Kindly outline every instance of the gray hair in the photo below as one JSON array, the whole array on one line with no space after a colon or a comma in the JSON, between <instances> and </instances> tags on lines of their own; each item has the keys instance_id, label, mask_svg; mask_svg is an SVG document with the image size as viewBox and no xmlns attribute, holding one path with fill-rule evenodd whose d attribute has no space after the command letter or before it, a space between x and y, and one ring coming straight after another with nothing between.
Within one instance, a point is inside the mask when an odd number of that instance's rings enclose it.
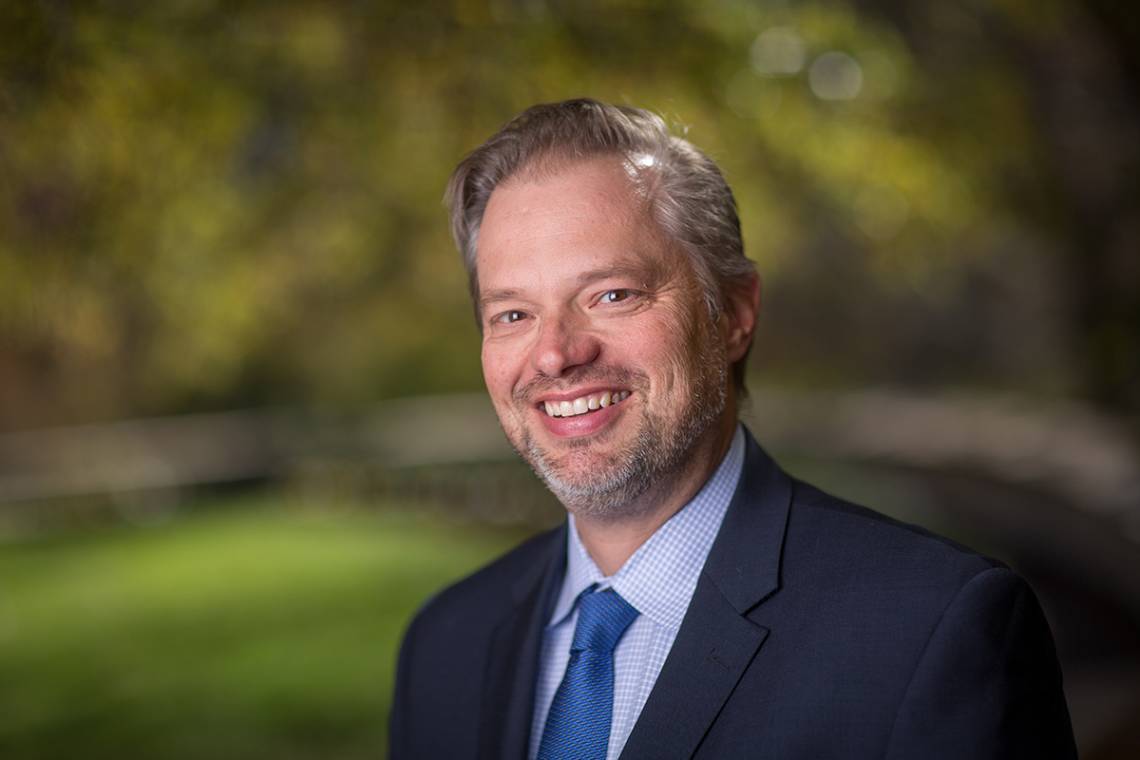
<instances>
[{"instance_id":1,"label":"gray hair","mask_svg":"<svg viewBox=\"0 0 1140 760\"><path fill-rule=\"evenodd\" d=\"M618 156L650 202L657 224L690 258L704 293L711 318L716 322L727 305L727 293L753 281L755 266L744 254L735 198L718 167L709 157L686 140L671 134L662 117L643 109L605 104L591 99L578 99L532 106L511 120L459 164L449 180L445 200L449 208L452 234L465 263L477 316L479 311L476 257L479 228L490 196L499 184L523 171L552 162L575 161L610 155ZM732 367L736 388L743 392L746 355Z\"/></svg>"}]
</instances>

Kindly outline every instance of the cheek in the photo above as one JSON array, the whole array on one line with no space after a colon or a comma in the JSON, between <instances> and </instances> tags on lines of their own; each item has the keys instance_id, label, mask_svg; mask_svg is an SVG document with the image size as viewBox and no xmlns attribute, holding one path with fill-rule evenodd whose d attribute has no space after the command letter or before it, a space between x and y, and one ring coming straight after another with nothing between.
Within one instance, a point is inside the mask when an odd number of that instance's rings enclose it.
<instances>
[{"instance_id":1,"label":"cheek","mask_svg":"<svg viewBox=\"0 0 1140 760\"><path fill-rule=\"evenodd\" d=\"M656 326L626 333L616 347L613 363L646 374L654 394L668 404L678 391L677 386L683 384L686 364L682 361L684 340L681 336L674 333L678 326L674 325L668 328Z\"/></svg>"},{"instance_id":2,"label":"cheek","mask_svg":"<svg viewBox=\"0 0 1140 760\"><path fill-rule=\"evenodd\" d=\"M486 386L494 401L505 395L510 395L513 385L514 372L510 354L497 347L484 343L482 350L481 357L484 380Z\"/></svg>"},{"instance_id":3,"label":"cheek","mask_svg":"<svg viewBox=\"0 0 1140 760\"><path fill-rule=\"evenodd\" d=\"M674 307L667 312L667 318L655 327L652 337L646 336L642 346L647 350L652 349L651 355L664 384L663 391L673 391L689 382L694 371L698 370L699 356L703 353L704 343L715 337L703 330L699 318L689 310Z\"/></svg>"},{"instance_id":4,"label":"cheek","mask_svg":"<svg viewBox=\"0 0 1140 760\"><path fill-rule=\"evenodd\" d=\"M481 362L484 380L488 389L493 395L497 385L497 379L501 371L501 366L494 352L484 344L481 353Z\"/></svg>"}]
</instances>

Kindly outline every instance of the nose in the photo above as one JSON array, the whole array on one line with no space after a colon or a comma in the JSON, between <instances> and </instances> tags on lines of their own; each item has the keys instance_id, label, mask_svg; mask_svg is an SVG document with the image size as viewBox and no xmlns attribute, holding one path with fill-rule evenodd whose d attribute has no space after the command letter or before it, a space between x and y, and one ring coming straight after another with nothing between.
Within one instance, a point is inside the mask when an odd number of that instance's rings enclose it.
<instances>
[{"instance_id":1,"label":"nose","mask_svg":"<svg viewBox=\"0 0 1140 760\"><path fill-rule=\"evenodd\" d=\"M546 320L541 326L538 337L533 349L533 365L536 370L550 377L558 377L577 366L589 364L596 360L600 352L601 345L599 339L576 320L573 316L568 315Z\"/></svg>"}]
</instances>

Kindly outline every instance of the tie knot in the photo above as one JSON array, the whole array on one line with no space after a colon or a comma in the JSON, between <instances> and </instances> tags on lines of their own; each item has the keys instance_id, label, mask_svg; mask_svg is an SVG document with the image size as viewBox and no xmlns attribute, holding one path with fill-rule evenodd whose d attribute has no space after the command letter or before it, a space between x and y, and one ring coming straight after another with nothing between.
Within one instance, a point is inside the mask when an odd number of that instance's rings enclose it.
<instances>
[{"instance_id":1,"label":"tie knot","mask_svg":"<svg viewBox=\"0 0 1140 760\"><path fill-rule=\"evenodd\" d=\"M601 591L588 591L579 598L579 617L576 625L571 651L588 650L601 653L607 653L612 651L623 634L639 613L636 609L612 589Z\"/></svg>"}]
</instances>

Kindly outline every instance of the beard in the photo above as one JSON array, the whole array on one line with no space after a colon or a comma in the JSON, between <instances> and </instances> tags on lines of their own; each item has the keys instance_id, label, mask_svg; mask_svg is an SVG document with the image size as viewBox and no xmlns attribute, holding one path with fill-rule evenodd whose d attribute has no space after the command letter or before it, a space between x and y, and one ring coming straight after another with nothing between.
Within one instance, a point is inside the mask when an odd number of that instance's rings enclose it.
<instances>
[{"instance_id":1,"label":"beard","mask_svg":"<svg viewBox=\"0 0 1140 760\"><path fill-rule=\"evenodd\" d=\"M642 402L640 409L629 409L626 414L639 414L639 419L626 421L638 427L629 442L603 456L595 449L617 434L610 428L590 437L566 441L561 452L552 451L539 443L528 426L523 425L518 440L511 443L568 511L578 516L604 520L632 518L653 510L653 500L639 500L652 488L668 488L682 473L702 437L722 414L727 402L727 363L719 341L702 338L697 351L676 359L689 381L684 398L660 398L660 412L648 407L649 376L623 369L592 366L558 380L539 376L516 394L515 403L533 407L531 400L541 391L556 390L558 386L591 383L632 389L631 398Z\"/></svg>"}]
</instances>

